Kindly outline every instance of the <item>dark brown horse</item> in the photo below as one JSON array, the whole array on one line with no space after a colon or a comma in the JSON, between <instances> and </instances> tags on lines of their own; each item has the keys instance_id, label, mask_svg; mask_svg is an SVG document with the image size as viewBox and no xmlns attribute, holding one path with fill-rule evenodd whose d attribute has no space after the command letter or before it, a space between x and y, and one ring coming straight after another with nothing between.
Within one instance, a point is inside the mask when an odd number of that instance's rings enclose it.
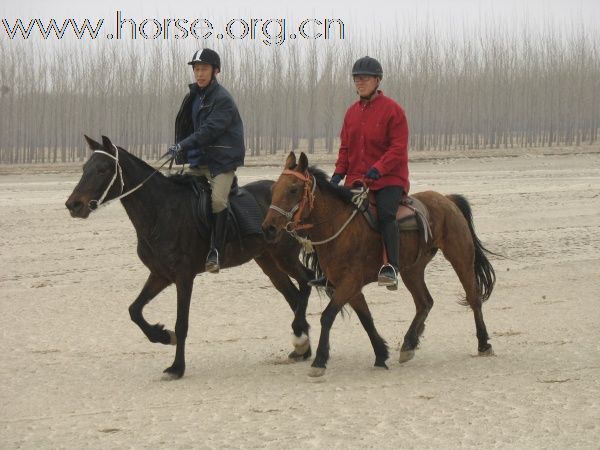
<instances>
[{"instance_id":1,"label":"dark brown horse","mask_svg":"<svg viewBox=\"0 0 600 450\"><path fill-rule=\"evenodd\" d=\"M345 188L331 185L324 172L309 167L307 156L303 152L298 161L293 151L287 158L284 170L272 188L272 205L263 223L263 229L268 239L276 240L283 235L282 231L302 228L299 223L310 226L308 235L312 241L330 241L314 247L322 270L334 288L333 298L322 313L320 339L310 376L324 375L329 355L329 334L336 315L345 304L351 305L369 336L375 352L375 366L386 367L385 362L388 357L388 347L377 331L361 290L366 284L376 281L383 254L380 235L371 228L361 214L357 214L336 238L331 240L343 227L355 209L351 200L352 192ZM482 302L490 297L495 281L494 270L485 255L488 251L484 248L475 233L469 204L464 197L457 195L444 196L435 192L429 191L413 195L428 207L431 236L427 242L418 231L400 232L400 276L415 301L416 314L404 338L400 353L400 362L408 361L413 357L428 314L434 304L424 280L424 270L439 248L452 265L466 293L466 302L474 312L479 355L493 355L482 313Z\"/></svg>"},{"instance_id":2,"label":"dark brown horse","mask_svg":"<svg viewBox=\"0 0 600 450\"><path fill-rule=\"evenodd\" d=\"M65 204L73 217L85 218L102 203L119 197L136 231L138 240L137 253L150 272L142 291L129 308L130 317L141 329L151 342L177 345L174 363L164 371L169 377L180 378L185 372L185 348L191 295L195 276L205 270L205 262L210 242L198 232L193 212L197 200L191 188L175 182L104 137L102 145L86 136L87 142L93 153L83 167L83 176ZM295 349L289 356L294 360L306 360L311 354L308 332L309 326L305 318L307 303L311 289L307 284L314 274L299 262L300 245L290 237L276 244L268 243L262 235L252 235L230 243L226 247L224 268L237 266L254 259L278 291L282 293L295 315L292 325ZM172 283L176 283L177 297L177 315L175 331L165 330L162 324L150 325L144 318L142 312L145 305ZM272 181L257 181L243 187L255 197L264 217L269 207ZM290 277L297 281L298 287L293 284Z\"/></svg>"}]
</instances>

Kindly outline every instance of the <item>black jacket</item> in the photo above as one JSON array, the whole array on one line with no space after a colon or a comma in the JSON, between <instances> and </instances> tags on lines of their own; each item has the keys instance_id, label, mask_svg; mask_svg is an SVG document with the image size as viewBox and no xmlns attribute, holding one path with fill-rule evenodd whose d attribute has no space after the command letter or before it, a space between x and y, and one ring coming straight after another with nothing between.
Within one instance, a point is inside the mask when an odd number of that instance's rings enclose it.
<instances>
[{"instance_id":1,"label":"black jacket","mask_svg":"<svg viewBox=\"0 0 600 450\"><path fill-rule=\"evenodd\" d=\"M207 87L205 91L200 89L196 83L189 85L190 91L185 97L176 118L175 125L175 140L185 152L187 160L192 166L207 165L213 176L236 169L244 163L245 150L242 120L232 95L214 79L212 84ZM192 117L192 105L197 95L205 95L202 105L197 114L198 128L195 132Z\"/></svg>"}]
</instances>

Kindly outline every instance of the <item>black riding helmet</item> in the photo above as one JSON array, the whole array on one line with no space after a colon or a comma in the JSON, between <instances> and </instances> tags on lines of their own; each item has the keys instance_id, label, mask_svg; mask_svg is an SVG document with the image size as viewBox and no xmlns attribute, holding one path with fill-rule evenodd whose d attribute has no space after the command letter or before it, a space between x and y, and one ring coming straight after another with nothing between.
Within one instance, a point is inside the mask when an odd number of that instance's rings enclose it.
<instances>
[{"instance_id":1,"label":"black riding helmet","mask_svg":"<svg viewBox=\"0 0 600 450\"><path fill-rule=\"evenodd\" d=\"M193 65L197 63L204 63L209 64L220 71L221 67L220 57L219 57L218 53L210 49L206 48L202 50L197 50L192 57L192 58L188 65Z\"/></svg>"},{"instance_id":2,"label":"black riding helmet","mask_svg":"<svg viewBox=\"0 0 600 450\"><path fill-rule=\"evenodd\" d=\"M370 75L379 77L381 80L383 77L383 70L381 65L378 60L368 56L366 56L357 60L354 64L352 70L352 76L359 75Z\"/></svg>"}]
</instances>

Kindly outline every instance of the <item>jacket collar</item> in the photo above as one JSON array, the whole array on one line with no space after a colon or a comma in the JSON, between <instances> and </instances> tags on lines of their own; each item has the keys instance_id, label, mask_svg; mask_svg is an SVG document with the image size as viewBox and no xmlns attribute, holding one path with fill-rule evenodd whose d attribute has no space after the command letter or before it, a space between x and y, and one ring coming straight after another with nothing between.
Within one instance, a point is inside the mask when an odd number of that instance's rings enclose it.
<instances>
[{"instance_id":1,"label":"jacket collar","mask_svg":"<svg viewBox=\"0 0 600 450\"><path fill-rule=\"evenodd\" d=\"M200 88L197 83L193 83L189 84L190 95L200 95L206 97L211 95L215 91L219 84L215 77L208 86L204 88Z\"/></svg>"},{"instance_id":2,"label":"jacket collar","mask_svg":"<svg viewBox=\"0 0 600 450\"><path fill-rule=\"evenodd\" d=\"M363 109L371 107L372 104L377 102L380 98L384 97L383 91L381 90L377 90L376 92L369 100L359 99L357 103L358 106Z\"/></svg>"}]
</instances>

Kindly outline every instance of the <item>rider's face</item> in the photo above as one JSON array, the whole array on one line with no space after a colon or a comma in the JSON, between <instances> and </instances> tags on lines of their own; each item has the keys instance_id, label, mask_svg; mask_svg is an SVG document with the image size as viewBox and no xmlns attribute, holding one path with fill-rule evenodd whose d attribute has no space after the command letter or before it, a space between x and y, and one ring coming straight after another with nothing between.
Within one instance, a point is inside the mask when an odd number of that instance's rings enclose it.
<instances>
[{"instance_id":1,"label":"rider's face","mask_svg":"<svg viewBox=\"0 0 600 450\"><path fill-rule=\"evenodd\" d=\"M367 75L354 75L353 79L357 93L362 97L367 97L374 92L377 87L379 78L375 76Z\"/></svg>"},{"instance_id":2,"label":"rider's face","mask_svg":"<svg viewBox=\"0 0 600 450\"><path fill-rule=\"evenodd\" d=\"M204 88L208 86L212 80L212 76L213 66L209 64L198 63L193 66L194 75L196 82L200 88ZM214 73L217 73L216 69Z\"/></svg>"}]
</instances>

